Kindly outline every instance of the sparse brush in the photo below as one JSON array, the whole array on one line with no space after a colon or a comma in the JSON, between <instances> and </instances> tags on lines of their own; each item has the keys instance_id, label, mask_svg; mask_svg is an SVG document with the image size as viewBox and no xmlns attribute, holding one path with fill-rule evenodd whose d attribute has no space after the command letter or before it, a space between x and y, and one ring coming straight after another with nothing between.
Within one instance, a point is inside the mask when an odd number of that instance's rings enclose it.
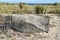
<instances>
[{"instance_id":1,"label":"sparse brush","mask_svg":"<svg viewBox=\"0 0 60 40\"><path fill-rule=\"evenodd\" d=\"M27 14L32 13L32 11L26 7L25 7L23 11L25 13L29 13Z\"/></svg>"},{"instance_id":2,"label":"sparse brush","mask_svg":"<svg viewBox=\"0 0 60 40\"><path fill-rule=\"evenodd\" d=\"M59 14L60 13L60 9L59 11L57 8L55 12Z\"/></svg>"},{"instance_id":3,"label":"sparse brush","mask_svg":"<svg viewBox=\"0 0 60 40\"><path fill-rule=\"evenodd\" d=\"M35 7L36 14L42 13L43 15L44 7L37 5Z\"/></svg>"},{"instance_id":4,"label":"sparse brush","mask_svg":"<svg viewBox=\"0 0 60 40\"><path fill-rule=\"evenodd\" d=\"M23 9L23 7L25 3L20 3L19 5L20 9Z\"/></svg>"},{"instance_id":5,"label":"sparse brush","mask_svg":"<svg viewBox=\"0 0 60 40\"><path fill-rule=\"evenodd\" d=\"M60 11L60 10L56 9L57 10L52 10L48 13L58 13L59 15Z\"/></svg>"},{"instance_id":6,"label":"sparse brush","mask_svg":"<svg viewBox=\"0 0 60 40\"><path fill-rule=\"evenodd\" d=\"M44 14L43 13L44 9L43 5L41 8L40 6L40 13Z\"/></svg>"}]
</instances>

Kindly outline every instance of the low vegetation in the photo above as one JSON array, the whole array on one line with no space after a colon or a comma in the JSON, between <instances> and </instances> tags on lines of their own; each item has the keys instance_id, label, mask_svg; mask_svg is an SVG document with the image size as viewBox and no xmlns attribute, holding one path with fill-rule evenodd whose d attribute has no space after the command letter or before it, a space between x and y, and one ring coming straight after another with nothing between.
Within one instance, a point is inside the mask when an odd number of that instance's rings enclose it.
<instances>
[{"instance_id":1,"label":"low vegetation","mask_svg":"<svg viewBox=\"0 0 60 40\"><path fill-rule=\"evenodd\" d=\"M44 7L37 5L36 4L35 9L36 14L40 14L39 13L43 14L44 8Z\"/></svg>"},{"instance_id":2,"label":"low vegetation","mask_svg":"<svg viewBox=\"0 0 60 40\"><path fill-rule=\"evenodd\" d=\"M51 13L60 14L60 10L56 9L54 10L52 10L48 13Z\"/></svg>"},{"instance_id":3,"label":"low vegetation","mask_svg":"<svg viewBox=\"0 0 60 40\"><path fill-rule=\"evenodd\" d=\"M60 4L56 3L52 4L48 4L42 5L43 4L35 5L31 5L24 3L14 4L4 3L0 3L0 14L6 14L4 13L9 14L19 14L23 13L24 15L24 13L31 14L47 14L45 13L49 14L54 13L52 14L58 13L59 15L60 11Z\"/></svg>"}]
</instances>

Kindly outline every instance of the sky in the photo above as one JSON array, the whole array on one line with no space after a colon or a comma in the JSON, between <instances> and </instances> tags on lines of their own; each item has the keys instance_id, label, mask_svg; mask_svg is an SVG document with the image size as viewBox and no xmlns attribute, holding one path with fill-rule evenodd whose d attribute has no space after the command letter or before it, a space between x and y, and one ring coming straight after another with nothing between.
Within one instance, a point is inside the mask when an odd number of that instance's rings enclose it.
<instances>
[{"instance_id":1,"label":"sky","mask_svg":"<svg viewBox=\"0 0 60 40\"><path fill-rule=\"evenodd\" d=\"M0 0L0 2L12 3L18 3L22 2L27 3L60 3L60 0Z\"/></svg>"}]
</instances>

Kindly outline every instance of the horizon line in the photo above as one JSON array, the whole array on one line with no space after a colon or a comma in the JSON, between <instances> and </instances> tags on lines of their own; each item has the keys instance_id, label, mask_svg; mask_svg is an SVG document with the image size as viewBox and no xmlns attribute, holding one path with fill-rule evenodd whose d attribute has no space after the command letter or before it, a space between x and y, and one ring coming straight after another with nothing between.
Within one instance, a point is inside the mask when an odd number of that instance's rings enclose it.
<instances>
[{"instance_id":1,"label":"horizon line","mask_svg":"<svg viewBox=\"0 0 60 40\"><path fill-rule=\"evenodd\" d=\"M50 4L50 3L29 3L31 4ZM9 3L18 4L13 2L0 2L1 3ZM51 4L53 3L60 3L60 2L51 2ZM23 2L22 3L27 3L29 2ZM21 2L18 2L19 3L21 3Z\"/></svg>"}]
</instances>

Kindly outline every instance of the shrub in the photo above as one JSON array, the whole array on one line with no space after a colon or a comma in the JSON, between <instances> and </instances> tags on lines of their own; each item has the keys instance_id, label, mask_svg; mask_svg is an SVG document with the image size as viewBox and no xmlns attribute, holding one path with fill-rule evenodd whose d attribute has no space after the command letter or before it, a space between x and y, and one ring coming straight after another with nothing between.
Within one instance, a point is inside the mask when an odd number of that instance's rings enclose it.
<instances>
[{"instance_id":1,"label":"shrub","mask_svg":"<svg viewBox=\"0 0 60 40\"><path fill-rule=\"evenodd\" d=\"M52 4L55 6L57 6L57 3Z\"/></svg>"},{"instance_id":2,"label":"shrub","mask_svg":"<svg viewBox=\"0 0 60 40\"><path fill-rule=\"evenodd\" d=\"M23 7L25 3L20 3L19 5L20 9L23 9Z\"/></svg>"},{"instance_id":3,"label":"shrub","mask_svg":"<svg viewBox=\"0 0 60 40\"><path fill-rule=\"evenodd\" d=\"M43 15L44 7L40 7L40 13L42 13Z\"/></svg>"},{"instance_id":4,"label":"shrub","mask_svg":"<svg viewBox=\"0 0 60 40\"><path fill-rule=\"evenodd\" d=\"M36 14L42 13L43 15L44 7L37 5L36 4L35 9Z\"/></svg>"}]
</instances>

